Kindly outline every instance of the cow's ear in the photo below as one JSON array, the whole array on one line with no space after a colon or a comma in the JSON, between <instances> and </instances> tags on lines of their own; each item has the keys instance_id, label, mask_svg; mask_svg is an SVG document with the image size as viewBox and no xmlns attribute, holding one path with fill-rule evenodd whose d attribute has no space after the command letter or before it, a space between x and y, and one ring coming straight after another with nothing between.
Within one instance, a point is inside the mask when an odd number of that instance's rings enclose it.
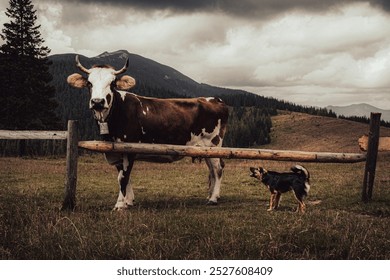
<instances>
[{"instance_id":1,"label":"cow's ear","mask_svg":"<svg viewBox=\"0 0 390 280\"><path fill-rule=\"evenodd\" d=\"M81 75L77 73L70 75L67 79L67 83L73 87L78 88L83 88L87 86L87 82L88 82L86 78Z\"/></svg>"},{"instance_id":2,"label":"cow's ear","mask_svg":"<svg viewBox=\"0 0 390 280\"><path fill-rule=\"evenodd\" d=\"M116 85L118 89L123 90L127 90L135 86L136 82L135 79L130 76L126 75L125 75L116 81Z\"/></svg>"}]
</instances>

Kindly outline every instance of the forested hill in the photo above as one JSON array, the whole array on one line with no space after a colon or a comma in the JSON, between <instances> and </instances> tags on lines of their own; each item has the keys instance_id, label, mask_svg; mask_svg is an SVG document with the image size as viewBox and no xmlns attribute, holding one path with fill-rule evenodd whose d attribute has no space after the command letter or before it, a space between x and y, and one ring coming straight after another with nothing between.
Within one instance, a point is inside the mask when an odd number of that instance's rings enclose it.
<instances>
[{"instance_id":1,"label":"forested hill","mask_svg":"<svg viewBox=\"0 0 390 280\"><path fill-rule=\"evenodd\" d=\"M319 109L311 107L304 107L275 99L259 96L245 91L222 88L199 83L172 68L141 56L124 51L118 51L110 53L106 52L98 56L91 58L80 56L81 63L88 68L96 64L108 64L113 66L117 69L122 68L128 56L130 63L126 74L133 76L137 82L137 86L131 90L138 95L164 98L175 97L220 96L231 108L228 133L225 140L225 145L246 147L264 144L269 142L269 132L272 125L270 116L275 115L277 109L309 113L319 115L333 115L325 109ZM83 139L98 139L96 125L88 108L89 97L86 90L78 90L70 87L66 82L68 75L79 71L75 65L75 54L62 54L48 57L52 62L50 70L53 76L53 84L56 89L56 97L59 104L58 113L64 124L64 129L67 120L72 119L80 120L80 134Z\"/></svg>"}]
</instances>

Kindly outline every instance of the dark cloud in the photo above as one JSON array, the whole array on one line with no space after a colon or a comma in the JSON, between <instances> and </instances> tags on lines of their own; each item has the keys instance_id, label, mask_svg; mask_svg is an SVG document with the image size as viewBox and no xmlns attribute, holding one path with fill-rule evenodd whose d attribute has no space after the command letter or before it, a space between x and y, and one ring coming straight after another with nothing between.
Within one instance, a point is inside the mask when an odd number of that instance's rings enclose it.
<instances>
[{"instance_id":1,"label":"dark cloud","mask_svg":"<svg viewBox=\"0 0 390 280\"><path fill-rule=\"evenodd\" d=\"M97 4L109 6L124 6L141 9L142 10L164 10L181 11L185 11L190 12L200 10L212 10L216 8L216 0L198 0L194 1L186 0L166 0L162 1L154 0L111 0L107 1L103 0L84 0L83 4L87 3L92 4ZM68 0L68 2L72 2L76 3L80 1L74 0Z\"/></svg>"},{"instance_id":2,"label":"dark cloud","mask_svg":"<svg viewBox=\"0 0 390 280\"><path fill-rule=\"evenodd\" d=\"M175 12L187 12L202 11L213 12L218 11L238 16L271 16L277 14L286 12L290 10L304 10L318 12L322 12L333 8L338 5L354 3L367 2L374 6L380 7L384 10L390 12L390 0L303 0L239 0L178 0L108 0L87 0L82 3L93 3L105 5L109 5L126 6L138 9L147 10L169 10ZM80 2L73 0L67 0L70 2Z\"/></svg>"},{"instance_id":3,"label":"dark cloud","mask_svg":"<svg viewBox=\"0 0 390 280\"><path fill-rule=\"evenodd\" d=\"M390 12L390 0L377 0L375 1L370 1L375 3L374 4L380 5L382 8L388 12Z\"/></svg>"}]
</instances>

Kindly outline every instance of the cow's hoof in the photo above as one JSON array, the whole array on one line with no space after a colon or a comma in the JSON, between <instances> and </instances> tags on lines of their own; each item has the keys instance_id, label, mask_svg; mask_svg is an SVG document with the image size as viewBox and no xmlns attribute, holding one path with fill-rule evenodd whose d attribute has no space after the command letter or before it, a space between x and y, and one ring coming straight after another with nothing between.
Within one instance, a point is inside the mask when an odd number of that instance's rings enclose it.
<instances>
[{"instance_id":1,"label":"cow's hoof","mask_svg":"<svg viewBox=\"0 0 390 280\"><path fill-rule=\"evenodd\" d=\"M126 210L132 207L133 207L134 203L134 200L130 200L129 202L120 201L116 203L113 209L111 210L114 211L121 211Z\"/></svg>"},{"instance_id":2,"label":"cow's hoof","mask_svg":"<svg viewBox=\"0 0 390 280\"><path fill-rule=\"evenodd\" d=\"M218 205L218 203L214 201L209 200L206 204L206 205L210 206L214 206Z\"/></svg>"},{"instance_id":3,"label":"cow's hoof","mask_svg":"<svg viewBox=\"0 0 390 280\"><path fill-rule=\"evenodd\" d=\"M112 210L112 212L123 211L127 210L127 207L114 207Z\"/></svg>"},{"instance_id":4,"label":"cow's hoof","mask_svg":"<svg viewBox=\"0 0 390 280\"><path fill-rule=\"evenodd\" d=\"M117 203L112 210L113 211L124 211L128 209L128 205L124 203Z\"/></svg>"}]
</instances>

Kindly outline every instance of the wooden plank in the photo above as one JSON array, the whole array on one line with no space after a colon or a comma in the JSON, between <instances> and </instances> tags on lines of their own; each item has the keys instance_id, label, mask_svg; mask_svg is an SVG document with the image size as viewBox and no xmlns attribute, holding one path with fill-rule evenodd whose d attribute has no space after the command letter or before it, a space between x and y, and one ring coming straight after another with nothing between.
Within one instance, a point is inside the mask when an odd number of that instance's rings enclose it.
<instances>
[{"instance_id":1,"label":"wooden plank","mask_svg":"<svg viewBox=\"0 0 390 280\"><path fill-rule=\"evenodd\" d=\"M65 195L64 200L62 206L62 210L69 210L73 211L75 207L76 203L76 193L77 177L78 155L78 125L77 121L68 121L68 127L67 150L66 167L65 190Z\"/></svg>"},{"instance_id":2,"label":"wooden plank","mask_svg":"<svg viewBox=\"0 0 390 280\"><path fill-rule=\"evenodd\" d=\"M390 137L379 137L379 142L378 151L390 151ZM358 141L360 149L363 151L367 151L368 145L368 139L369 139L368 135L362 135L364 136L360 137Z\"/></svg>"},{"instance_id":3,"label":"wooden plank","mask_svg":"<svg viewBox=\"0 0 390 280\"><path fill-rule=\"evenodd\" d=\"M43 140L48 139L55 140L60 139L58 140L63 140L67 139L67 131L31 131L27 130L23 131L1 130L0 131L0 139L12 140L25 139L39 139Z\"/></svg>"},{"instance_id":4,"label":"wooden plank","mask_svg":"<svg viewBox=\"0 0 390 280\"><path fill-rule=\"evenodd\" d=\"M255 149L228 148L214 147L183 146L179 145L153 144L115 142L93 141L80 141L79 147L90 150L100 152L112 152L125 153L146 154L195 157L218 158L241 159L259 159L268 160L289 161L335 163L351 163L366 161L366 154L314 152L291 151L277 150Z\"/></svg>"}]
</instances>

